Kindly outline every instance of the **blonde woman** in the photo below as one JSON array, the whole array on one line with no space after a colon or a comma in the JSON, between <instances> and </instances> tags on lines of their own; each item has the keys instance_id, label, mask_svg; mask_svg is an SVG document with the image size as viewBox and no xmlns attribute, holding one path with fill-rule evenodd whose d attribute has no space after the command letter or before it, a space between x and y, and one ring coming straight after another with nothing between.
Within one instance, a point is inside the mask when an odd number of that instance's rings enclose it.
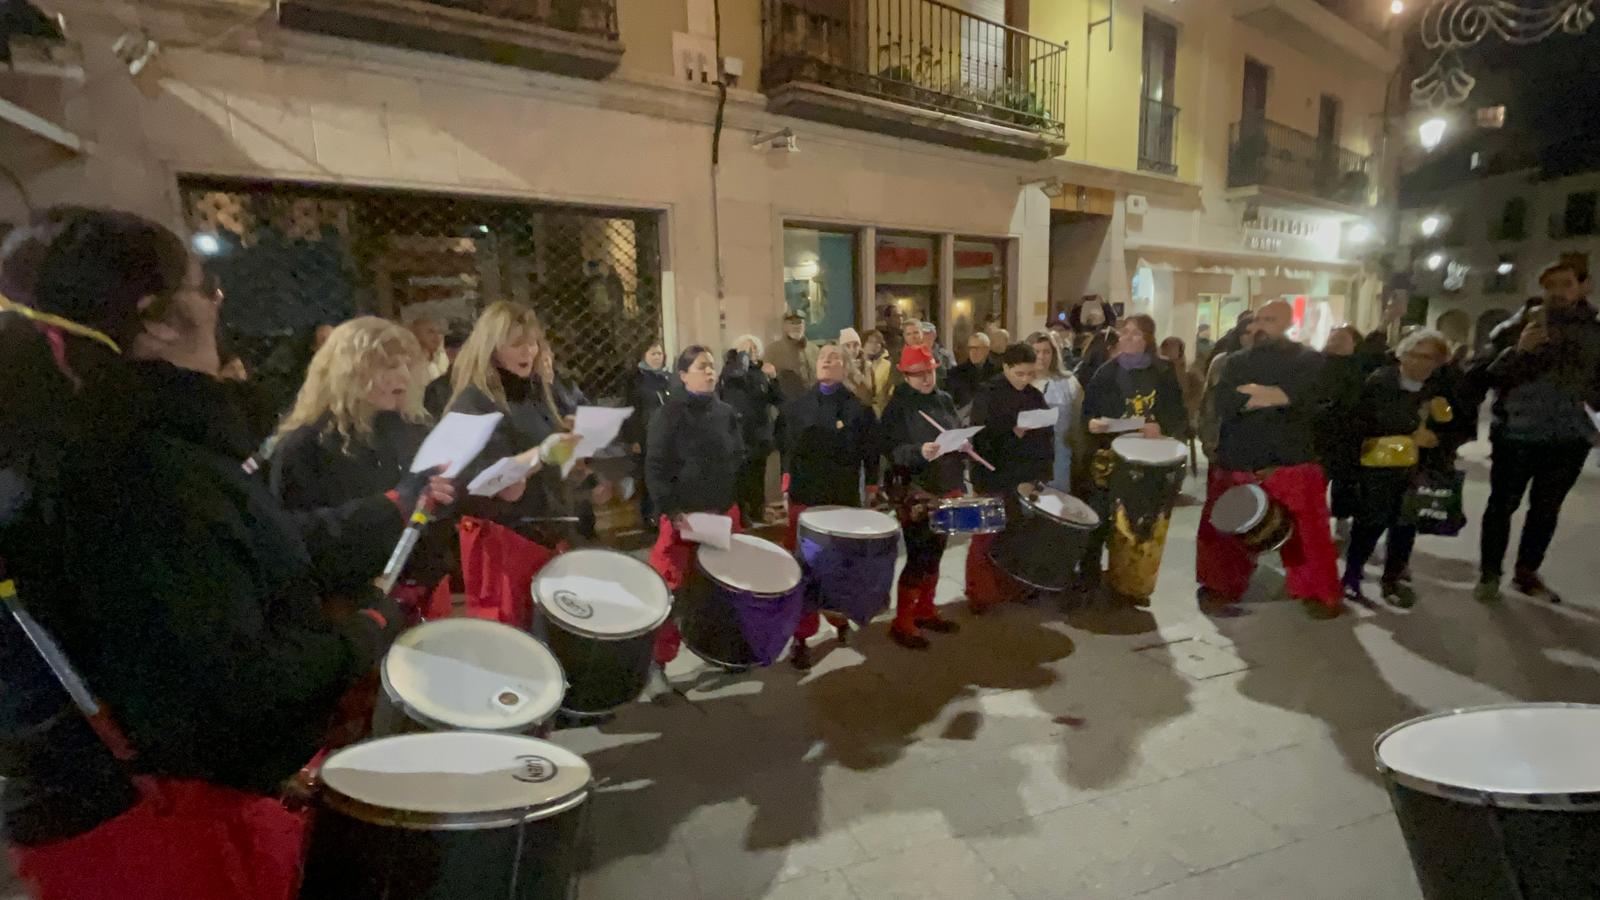
<instances>
[{"instance_id":1,"label":"blonde woman","mask_svg":"<svg viewBox=\"0 0 1600 900\"><path fill-rule=\"evenodd\" d=\"M404 493L413 505L421 483L408 467L428 429L428 417L420 405L426 372L424 355L415 337L403 327L377 317L362 317L337 326L311 359L304 384L278 432L279 440L271 460L270 487L289 511L306 511L345 507L387 493L398 502ZM419 543L395 595L402 605L430 617L448 615L450 598L448 575L453 565L447 531L429 531ZM368 548L358 539L345 549L338 546L323 548L332 565L327 568L350 580L339 587L354 593L369 583L393 544ZM432 479L436 500L447 503L453 498L444 479ZM396 485L413 486L394 492Z\"/></svg>"},{"instance_id":2,"label":"blonde woman","mask_svg":"<svg viewBox=\"0 0 1600 900\"><path fill-rule=\"evenodd\" d=\"M518 455L537 467L527 480L492 498L468 497L462 502L460 523L461 561L468 614L524 627L532 623L531 579L568 541L568 513L558 464L578 438L567 432L548 385L536 377L546 350L544 331L532 308L502 300L485 308L453 363L450 411L476 415L498 413L504 416L478 460L461 475L464 482L503 457Z\"/></svg>"}]
</instances>

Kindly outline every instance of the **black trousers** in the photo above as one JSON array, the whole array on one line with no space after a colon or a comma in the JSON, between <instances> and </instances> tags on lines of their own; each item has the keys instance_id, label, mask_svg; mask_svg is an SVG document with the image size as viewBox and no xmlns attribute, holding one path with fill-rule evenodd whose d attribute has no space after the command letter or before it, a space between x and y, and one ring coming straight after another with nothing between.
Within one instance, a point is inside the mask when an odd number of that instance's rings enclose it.
<instances>
[{"instance_id":1,"label":"black trousers","mask_svg":"<svg viewBox=\"0 0 1600 900\"><path fill-rule=\"evenodd\" d=\"M766 506L766 471L772 448L769 444L747 447L747 456L737 475L736 484L736 500L745 524L764 522Z\"/></svg>"},{"instance_id":2,"label":"black trousers","mask_svg":"<svg viewBox=\"0 0 1600 900\"><path fill-rule=\"evenodd\" d=\"M1359 478L1362 470L1358 468L1340 465L1327 467L1331 495L1330 512L1335 519L1352 518L1357 515L1360 504Z\"/></svg>"},{"instance_id":3,"label":"black trousers","mask_svg":"<svg viewBox=\"0 0 1600 900\"><path fill-rule=\"evenodd\" d=\"M1516 560L1516 570L1534 572L1540 568L1557 527L1561 505L1580 475L1591 448L1585 443L1539 443L1498 440L1493 443L1490 478L1491 492L1483 517L1480 548L1480 573L1482 580L1498 580L1503 574L1504 558L1510 541L1511 519L1527 493L1529 501Z\"/></svg>"},{"instance_id":4,"label":"black trousers","mask_svg":"<svg viewBox=\"0 0 1600 900\"><path fill-rule=\"evenodd\" d=\"M896 583L902 587L916 587L925 580L937 578L941 561L947 542L946 536L932 531L926 517L909 521L902 515L902 530L907 554L906 563Z\"/></svg>"},{"instance_id":5,"label":"black trousers","mask_svg":"<svg viewBox=\"0 0 1600 900\"><path fill-rule=\"evenodd\" d=\"M1383 578L1384 583L1397 582L1409 564L1416 538L1416 529L1413 524L1400 521L1404 498L1415 470L1409 468L1366 468L1357 470L1349 485L1352 495L1348 500L1353 521L1350 539L1346 549L1346 565L1344 581L1347 585L1360 585L1364 567L1374 551L1381 536L1387 531L1388 536Z\"/></svg>"}]
</instances>

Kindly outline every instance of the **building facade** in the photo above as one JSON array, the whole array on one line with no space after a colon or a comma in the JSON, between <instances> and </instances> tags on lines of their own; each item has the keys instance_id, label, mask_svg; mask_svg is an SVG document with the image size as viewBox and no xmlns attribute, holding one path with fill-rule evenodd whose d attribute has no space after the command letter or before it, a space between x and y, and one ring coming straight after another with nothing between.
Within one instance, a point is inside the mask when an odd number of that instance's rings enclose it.
<instances>
[{"instance_id":1,"label":"building facade","mask_svg":"<svg viewBox=\"0 0 1600 900\"><path fill-rule=\"evenodd\" d=\"M123 206L188 230L229 288L228 323L246 346L268 347L321 322L365 310L404 318L424 310L464 321L482 303L503 297L531 301L552 323L558 356L604 395L653 337L725 346L743 332L772 336L785 308L802 312L815 339L874 324L884 303L938 323L950 346L990 319L1023 334L1088 293L1155 315L1163 330L1182 335L1274 296L1306 296L1308 328L1321 315L1363 320L1360 262L1351 227L1374 219L1384 179L1376 153L1391 56L1381 38L1310 0L1229 0L1227 14L1185 3L1075 0L725 0L696 0L38 0L70 22L70 45L23 48L0 74L0 155L17 188L0 183L0 222L58 201Z\"/></svg>"}]
</instances>

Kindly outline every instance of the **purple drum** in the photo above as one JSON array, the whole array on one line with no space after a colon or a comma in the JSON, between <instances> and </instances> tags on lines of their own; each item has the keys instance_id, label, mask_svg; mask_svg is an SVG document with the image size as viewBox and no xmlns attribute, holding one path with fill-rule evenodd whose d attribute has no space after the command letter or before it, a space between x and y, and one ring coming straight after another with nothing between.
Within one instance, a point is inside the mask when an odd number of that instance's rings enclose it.
<instances>
[{"instance_id":1,"label":"purple drum","mask_svg":"<svg viewBox=\"0 0 1600 900\"><path fill-rule=\"evenodd\" d=\"M680 591L673 609L685 644L699 657L723 669L740 670L756 665L771 665L782 653L802 615L804 596L801 568L793 556L774 543L751 536L734 534L726 551L704 544L698 548L694 569Z\"/></svg>"},{"instance_id":2,"label":"purple drum","mask_svg":"<svg viewBox=\"0 0 1600 900\"><path fill-rule=\"evenodd\" d=\"M808 582L814 607L843 614L859 625L864 625L887 608L898 554L900 526L896 518L877 511L839 506L820 506L807 509L798 518L798 554Z\"/></svg>"}]
</instances>

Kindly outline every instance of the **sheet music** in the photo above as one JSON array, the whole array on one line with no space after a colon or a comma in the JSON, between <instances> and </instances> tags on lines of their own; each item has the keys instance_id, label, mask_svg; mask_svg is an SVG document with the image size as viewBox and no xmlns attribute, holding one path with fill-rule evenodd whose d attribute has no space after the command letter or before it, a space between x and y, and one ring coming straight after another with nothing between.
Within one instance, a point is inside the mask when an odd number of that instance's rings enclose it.
<instances>
[{"instance_id":1,"label":"sheet music","mask_svg":"<svg viewBox=\"0 0 1600 900\"><path fill-rule=\"evenodd\" d=\"M706 513L687 513L685 517L685 527L680 535L687 541L709 545L722 550L728 550L731 544L732 520L729 516Z\"/></svg>"},{"instance_id":2,"label":"sheet music","mask_svg":"<svg viewBox=\"0 0 1600 900\"><path fill-rule=\"evenodd\" d=\"M983 430L983 426L949 429L938 434L934 442L939 446L939 456L958 451L974 436Z\"/></svg>"},{"instance_id":3,"label":"sheet music","mask_svg":"<svg viewBox=\"0 0 1600 900\"><path fill-rule=\"evenodd\" d=\"M504 457L481 472L471 482L468 487L468 492L475 496L495 496L526 479L533 468L532 464L523 461L516 457Z\"/></svg>"},{"instance_id":4,"label":"sheet music","mask_svg":"<svg viewBox=\"0 0 1600 900\"><path fill-rule=\"evenodd\" d=\"M1017 426L1026 430L1031 430L1043 428L1053 428L1060 416L1056 409L1042 409L1026 410L1019 413L1017 421Z\"/></svg>"},{"instance_id":5,"label":"sheet music","mask_svg":"<svg viewBox=\"0 0 1600 900\"><path fill-rule=\"evenodd\" d=\"M449 412L424 440L410 467L411 472L419 472L441 465L448 465L443 476L453 478L475 459L487 443L502 417L500 413L473 415Z\"/></svg>"},{"instance_id":6,"label":"sheet music","mask_svg":"<svg viewBox=\"0 0 1600 900\"><path fill-rule=\"evenodd\" d=\"M576 411L573 432L579 436L579 443L574 447L572 455L562 466L562 475L567 476L578 461L592 457L596 452L612 443L633 411L632 407L617 408L592 406L580 406Z\"/></svg>"}]
</instances>

